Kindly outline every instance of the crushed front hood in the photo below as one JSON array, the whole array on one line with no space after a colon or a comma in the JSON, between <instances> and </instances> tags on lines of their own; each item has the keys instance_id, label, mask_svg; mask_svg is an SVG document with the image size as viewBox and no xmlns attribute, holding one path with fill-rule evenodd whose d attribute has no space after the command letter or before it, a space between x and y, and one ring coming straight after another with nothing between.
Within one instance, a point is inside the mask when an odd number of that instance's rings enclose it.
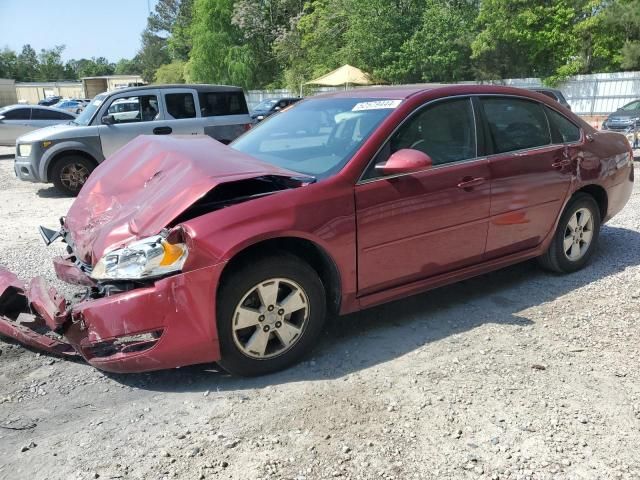
<instances>
[{"instance_id":1,"label":"crushed front hood","mask_svg":"<svg viewBox=\"0 0 640 480\"><path fill-rule=\"evenodd\" d=\"M158 233L194 203L218 185L245 179L267 176L300 177L297 173L268 164L226 146L206 136L189 137L171 136L139 136L103 162L91 175L67 214L65 224L74 242L75 253L85 262L94 264L107 249L119 246L135 238L150 236Z\"/></svg>"}]
</instances>

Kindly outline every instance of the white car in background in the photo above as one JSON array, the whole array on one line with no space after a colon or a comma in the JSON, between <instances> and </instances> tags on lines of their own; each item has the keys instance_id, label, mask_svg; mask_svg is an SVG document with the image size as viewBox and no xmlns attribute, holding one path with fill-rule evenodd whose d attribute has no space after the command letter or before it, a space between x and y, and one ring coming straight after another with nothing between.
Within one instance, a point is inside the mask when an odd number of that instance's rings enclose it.
<instances>
[{"instance_id":1,"label":"white car in background","mask_svg":"<svg viewBox=\"0 0 640 480\"><path fill-rule=\"evenodd\" d=\"M0 108L0 145L5 146L14 146L18 137L29 132L52 125L68 123L77 117L74 113L51 107L17 104Z\"/></svg>"}]
</instances>

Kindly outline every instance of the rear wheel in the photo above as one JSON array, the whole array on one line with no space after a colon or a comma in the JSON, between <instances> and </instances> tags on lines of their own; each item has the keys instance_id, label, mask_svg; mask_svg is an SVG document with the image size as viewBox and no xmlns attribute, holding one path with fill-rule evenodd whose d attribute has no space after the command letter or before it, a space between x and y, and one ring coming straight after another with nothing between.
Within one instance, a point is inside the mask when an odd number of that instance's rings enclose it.
<instances>
[{"instance_id":1,"label":"rear wheel","mask_svg":"<svg viewBox=\"0 0 640 480\"><path fill-rule=\"evenodd\" d=\"M326 314L326 301L324 287L317 273L307 264L296 256L285 253L257 260L237 269L225 277L218 296L217 324L222 358L218 363L230 373L245 376L261 375L283 369L296 362L314 346L322 330Z\"/></svg>"},{"instance_id":2,"label":"rear wheel","mask_svg":"<svg viewBox=\"0 0 640 480\"><path fill-rule=\"evenodd\" d=\"M57 160L51 171L51 180L57 190L67 195L76 196L84 184L95 167L95 164L86 158L76 155L68 155Z\"/></svg>"},{"instance_id":3,"label":"rear wheel","mask_svg":"<svg viewBox=\"0 0 640 480\"><path fill-rule=\"evenodd\" d=\"M584 193L578 193L568 204L560 219L555 235L547 252L539 258L539 263L545 268L552 271L563 273L568 273L579 270L587 264L597 245L601 222L599 206L593 197Z\"/></svg>"}]
</instances>

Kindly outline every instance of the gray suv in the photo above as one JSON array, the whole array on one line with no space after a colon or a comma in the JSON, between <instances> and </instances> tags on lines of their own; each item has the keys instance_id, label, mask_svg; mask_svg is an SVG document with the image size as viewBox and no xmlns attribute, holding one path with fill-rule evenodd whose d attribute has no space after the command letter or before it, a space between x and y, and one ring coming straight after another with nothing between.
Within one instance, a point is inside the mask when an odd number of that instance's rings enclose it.
<instances>
[{"instance_id":1,"label":"gray suv","mask_svg":"<svg viewBox=\"0 0 640 480\"><path fill-rule=\"evenodd\" d=\"M66 124L43 128L19 137L16 142L15 173L18 178L25 181L51 183L61 192L72 195L77 194L93 169L108 156L138 135L165 135L170 134L191 135L206 134L223 143L229 143L250 127L251 123L243 90L237 87L204 85L160 85L127 88L97 95L77 118Z\"/></svg>"}]
</instances>

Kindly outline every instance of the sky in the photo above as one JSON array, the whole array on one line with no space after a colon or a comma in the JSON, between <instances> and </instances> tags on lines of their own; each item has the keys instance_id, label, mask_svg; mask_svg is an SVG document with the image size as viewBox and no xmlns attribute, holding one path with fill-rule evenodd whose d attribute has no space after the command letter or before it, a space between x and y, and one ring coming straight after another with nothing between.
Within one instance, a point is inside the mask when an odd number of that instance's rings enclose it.
<instances>
[{"instance_id":1,"label":"sky","mask_svg":"<svg viewBox=\"0 0 640 480\"><path fill-rule=\"evenodd\" d=\"M149 9L153 10L158 0L0 0L0 49L8 47L19 53L23 45L29 43L38 52L43 48L50 48L57 45L66 45L63 55L63 60L97 57L103 56L115 64L120 58L133 58L140 46L140 35L145 27Z\"/></svg>"}]
</instances>

